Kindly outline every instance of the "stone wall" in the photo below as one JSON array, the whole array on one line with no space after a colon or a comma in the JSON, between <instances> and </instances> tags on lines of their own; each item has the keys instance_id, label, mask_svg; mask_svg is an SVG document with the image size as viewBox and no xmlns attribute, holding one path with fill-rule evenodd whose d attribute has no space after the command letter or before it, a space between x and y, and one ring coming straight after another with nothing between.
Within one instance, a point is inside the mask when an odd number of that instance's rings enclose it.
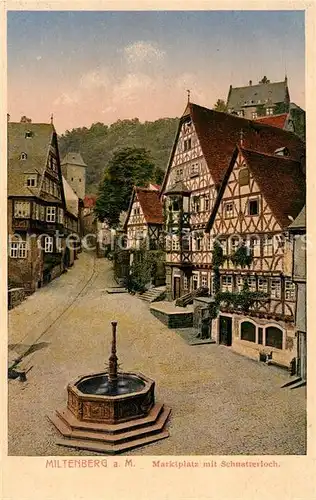
<instances>
[{"instance_id":1,"label":"stone wall","mask_svg":"<svg viewBox=\"0 0 316 500\"><path fill-rule=\"evenodd\" d=\"M25 293L24 288L13 288L9 290L8 291L8 308L11 309L23 302L26 297Z\"/></svg>"}]
</instances>

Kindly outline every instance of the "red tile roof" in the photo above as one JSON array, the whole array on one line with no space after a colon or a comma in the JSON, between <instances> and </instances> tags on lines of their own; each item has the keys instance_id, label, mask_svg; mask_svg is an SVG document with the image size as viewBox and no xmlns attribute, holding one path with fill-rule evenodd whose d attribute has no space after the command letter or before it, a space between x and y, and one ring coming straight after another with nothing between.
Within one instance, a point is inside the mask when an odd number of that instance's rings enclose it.
<instances>
[{"instance_id":1,"label":"red tile roof","mask_svg":"<svg viewBox=\"0 0 316 500\"><path fill-rule=\"evenodd\" d=\"M84 198L84 207L86 208L90 208L95 206L96 202L96 195L86 195Z\"/></svg>"},{"instance_id":2,"label":"red tile roof","mask_svg":"<svg viewBox=\"0 0 316 500\"><path fill-rule=\"evenodd\" d=\"M260 191L268 204L274 216L283 230L287 228L300 212L306 201L306 190L305 175L303 171L301 163L289 157L265 154L239 147L235 148L230 164L220 188L212 213L206 227L206 231L210 230L214 222L223 194L236 160L238 153L242 154L253 176L259 187Z\"/></svg>"},{"instance_id":3,"label":"red tile roof","mask_svg":"<svg viewBox=\"0 0 316 500\"><path fill-rule=\"evenodd\" d=\"M159 191L144 188L136 187L135 189L135 193L142 209L144 216L146 220L147 224L163 224L163 214L162 205L159 198Z\"/></svg>"},{"instance_id":4,"label":"red tile roof","mask_svg":"<svg viewBox=\"0 0 316 500\"><path fill-rule=\"evenodd\" d=\"M302 171L300 162L294 160L288 157L267 155L253 151L240 148L240 150L259 187L261 192L277 220L283 229L287 228L292 222L289 217L296 218L306 202L306 190L305 177Z\"/></svg>"},{"instance_id":5,"label":"red tile roof","mask_svg":"<svg viewBox=\"0 0 316 500\"><path fill-rule=\"evenodd\" d=\"M289 149L291 157L299 160L305 153L305 146L298 136L291 132L287 131L258 122L233 115L208 109L192 103L188 103L187 107L180 121L178 131L171 155L168 168L163 182L162 191L163 192L173 157L182 123L190 116L192 120L206 161L215 185L219 187L223 179L230 162L233 153L237 143L240 143L241 129L243 134L243 146L255 150L265 153L273 154L276 149L285 146Z\"/></svg>"},{"instance_id":6,"label":"red tile roof","mask_svg":"<svg viewBox=\"0 0 316 500\"><path fill-rule=\"evenodd\" d=\"M287 112L284 114L268 116L261 117L256 119L255 121L279 128L284 129L288 116Z\"/></svg>"}]
</instances>

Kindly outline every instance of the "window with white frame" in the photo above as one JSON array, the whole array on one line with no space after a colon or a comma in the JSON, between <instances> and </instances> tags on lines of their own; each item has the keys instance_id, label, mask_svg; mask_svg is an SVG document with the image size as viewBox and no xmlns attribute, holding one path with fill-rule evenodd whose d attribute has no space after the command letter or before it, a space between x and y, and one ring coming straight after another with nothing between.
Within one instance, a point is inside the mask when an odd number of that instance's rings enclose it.
<instances>
[{"instance_id":1,"label":"window with white frame","mask_svg":"<svg viewBox=\"0 0 316 500\"><path fill-rule=\"evenodd\" d=\"M241 292L243 289L244 282L244 278L242 276L238 276L236 282L236 287L238 292Z\"/></svg>"},{"instance_id":2,"label":"window with white frame","mask_svg":"<svg viewBox=\"0 0 316 500\"><path fill-rule=\"evenodd\" d=\"M240 239L237 237L231 237L230 240L230 250L231 254L234 254L237 250L240 244Z\"/></svg>"},{"instance_id":3,"label":"window with white frame","mask_svg":"<svg viewBox=\"0 0 316 500\"><path fill-rule=\"evenodd\" d=\"M271 298L281 299L281 282L280 278L271 278L270 281L270 290Z\"/></svg>"},{"instance_id":4,"label":"window with white frame","mask_svg":"<svg viewBox=\"0 0 316 500\"><path fill-rule=\"evenodd\" d=\"M234 214L234 206L233 202L229 202L224 204L224 217L227 218L232 218Z\"/></svg>"},{"instance_id":5,"label":"window with white frame","mask_svg":"<svg viewBox=\"0 0 316 500\"><path fill-rule=\"evenodd\" d=\"M266 107L266 115L269 116L273 115L274 113L273 114L273 109L272 107L268 107L267 109Z\"/></svg>"},{"instance_id":6,"label":"window with white frame","mask_svg":"<svg viewBox=\"0 0 316 500\"><path fill-rule=\"evenodd\" d=\"M45 253L52 253L53 251L53 237L51 236L45 236L44 243L44 249Z\"/></svg>"},{"instance_id":7,"label":"window with white frame","mask_svg":"<svg viewBox=\"0 0 316 500\"><path fill-rule=\"evenodd\" d=\"M180 241L178 236L173 235L172 238L172 250L177 251L181 250L180 249Z\"/></svg>"},{"instance_id":8,"label":"window with white frame","mask_svg":"<svg viewBox=\"0 0 316 500\"><path fill-rule=\"evenodd\" d=\"M237 114L239 117L243 117L244 115L244 110L239 110L238 109Z\"/></svg>"},{"instance_id":9,"label":"window with white frame","mask_svg":"<svg viewBox=\"0 0 316 500\"><path fill-rule=\"evenodd\" d=\"M233 286L233 280L231 275L222 276L222 291L225 291L232 292Z\"/></svg>"},{"instance_id":10,"label":"window with white frame","mask_svg":"<svg viewBox=\"0 0 316 500\"><path fill-rule=\"evenodd\" d=\"M176 171L176 180L181 180L183 177L183 168L178 168Z\"/></svg>"},{"instance_id":11,"label":"window with white frame","mask_svg":"<svg viewBox=\"0 0 316 500\"><path fill-rule=\"evenodd\" d=\"M30 216L30 209L31 207L30 202L22 201L15 201L14 206L14 217L17 218L29 218Z\"/></svg>"},{"instance_id":12,"label":"window with white frame","mask_svg":"<svg viewBox=\"0 0 316 500\"><path fill-rule=\"evenodd\" d=\"M255 276L248 276L247 279L248 286L250 291L255 292L257 291L257 281Z\"/></svg>"},{"instance_id":13,"label":"window with white frame","mask_svg":"<svg viewBox=\"0 0 316 500\"><path fill-rule=\"evenodd\" d=\"M200 212L200 197L198 196L193 196L192 203L192 211L197 213Z\"/></svg>"},{"instance_id":14,"label":"window with white frame","mask_svg":"<svg viewBox=\"0 0 316 500\"><path fill-rule=\"evenodd\" d=\"M28 243L19 241L17 242L10 242L10 257L19 259L20 258L26 258L27 256L27 244Z\"/></svg>"},{"instance_id":15,"label":"window with white frame","mask_svg":"<svg viewBox=\"0 0 316 500\"><path fill-rule=\"evenodd\" d=\"M268 291L268 280L266 278L260 277L258 279L258 291L260 292L267 293Z\"/></svg>"},{"instance_id":16,"label":"window with white frame","mask_svg":"<svg viewBox=\"0 0 316 500\"><path fill-rule=\"evenodd\" d=\"M26 179L26 183L27 187L36 187L37 185L37 175L35 174L33 175L28 175Z\"/></svg>"},{"instance_id":17,"label":"window with white frame","mask_svg":"<svg viewBox=\"0 0 316 500\"><path fill-rule=\"evenodd\" d=\"M49 222L55 222L56 220L56 207L48 206L46 209L46 221Z\"/></svg>"},{"instance_id":18,"label":"window with white frame","mask_svg":"<svg viewBox=\"0 0 316 500\"><path fill-rule=\"evenodd\" d=\"M273 238L268 236L264 238L263 245L263 255L266 256L272 256L273 254Z\"/></svg>"},{"instance_id":19,"label":"window with white frame","mask_svg":"<svg viewBox=\"0 0 316 500\"><path fill-rule=\"evenodd\" d=\"M201 276L201 286L206 288L207 286L208 288L208 278L207 274L204 274L204 272Z\"/></svg>"},{"instance_id":20,"label":"window with white frame","mask_svg":"<svg viewBox=\"0 0 316 500\"><path fill-rule=\"evenodd\" d=\"M198 274L193 274L192 276L193 290L197 290L199 285L199 278Z\"/></svg>"},{"instance_id":21,"label":"window with white frame","mask_svg":"<svg viewBox=\"0 0 316 500\"><path fill-rule=\"evenodd\" d=\"M258 118L258 114L255 110L253 113L252 111L252 119L257 119Z\"/></svg>"},{"instance_id":22,"label":"window with white frame","mask_svg":"<svg viewBox=\"0 0 316 500\"><path fill-rule=\"evenodd\" d=\"M290 279L286 279L285 282L285 299L288 300L295 300L296 294L296 289L295 285Z\"/></svg>"},{"instance_id":23,"label":"window with white frame","mask_svg":"<svg viewBox=\"0 0 316 500\"><path fill-rule=\"evenodd\" d=\"M188 290L189 288L189 282L187 277L185 275L183 278L183 286L184 290Z\"/></svg>"},{"instance_id":24,"label":"window with white frame","mask_svg":"<svg viewBox=\"0 0 316 500\"><path fill-rule=\"evenodd\" d=\"M259 257L261 252L260 251L260 239L257 237L251 237L250 242L250 246L251 252L253 257Z\"/></svg>"},{"instance_id":25,"label":"window with white frame","mask_svg":"<svg viewBox=\"0 0 316 500\"><path fill-rule=\"evenodd\" d=\"M199 171L199 167L198 163L193 163L191 166L190 174L191 176L195 176L198 175Z\"/></svg>"}]
</instances>

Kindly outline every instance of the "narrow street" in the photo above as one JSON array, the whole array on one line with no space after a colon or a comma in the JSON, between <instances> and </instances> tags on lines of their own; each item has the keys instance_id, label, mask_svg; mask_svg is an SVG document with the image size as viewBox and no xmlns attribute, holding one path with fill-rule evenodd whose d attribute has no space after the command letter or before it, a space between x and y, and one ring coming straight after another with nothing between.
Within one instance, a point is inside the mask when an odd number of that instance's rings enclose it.
<instances>
[{"instance_id":1,"label":"narrow street","mask_svg":"<svg viewBox=\"0 0 316 500\"><path fill-rule=\"evenodd\" d=\"M118 320L118 351L119 363L124 370L139 371L156 380L156 398L172 408L169 427L170 437L147 447L132 450L128 455L221 455L302 454L306 452L305 435L306 431L305 388L293 390L280 387L290 379L287 373L237 355L227 347L214 345L190 346L150 314L148 306L136 297L128 294L107 294L104 288L114 285L110 262L104 259L96 259L91 255L83 253L67 273L37 292L18 307L9 312L9 344L18 353L36 343L26 360L32 367L27 376L27 382L9 380L9 455L33 456L38 455L90 455L97 454L60 447L54 443L58 434L46 416L66 403L66 389L68 382L80 375L104 370L110 351L111 320Z\"/></svg>"}]
</instances>

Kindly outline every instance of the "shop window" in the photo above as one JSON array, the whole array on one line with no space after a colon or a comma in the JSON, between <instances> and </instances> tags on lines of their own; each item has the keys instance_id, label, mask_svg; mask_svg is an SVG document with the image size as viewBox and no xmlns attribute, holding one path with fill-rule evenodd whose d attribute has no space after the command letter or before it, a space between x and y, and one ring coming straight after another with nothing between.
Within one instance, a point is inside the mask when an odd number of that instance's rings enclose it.
<instances>
[{"instance_id":1,"label":"shop window","mask_svg":"<svg viewBox=\"0 0 316 500\"><path fill-rule=\"evenodd\" d=\"M271 326L272 327L267 327L265 332L266 334L265 346L274 347L280 349L282 349L283 343L283 331L277 327Z\"/></svg>"},{"instance_id":2,"label":"shop window","mask_svg":"<svg viewBox=\"0 0 316 500\"><path fill-rule=\"evenodd\" d=\"M252 342L256 342L256 328L254 324L250 322L246 321L245 321L241 323L241 340L246 340Z\"/></svg>"}]
</instances>

